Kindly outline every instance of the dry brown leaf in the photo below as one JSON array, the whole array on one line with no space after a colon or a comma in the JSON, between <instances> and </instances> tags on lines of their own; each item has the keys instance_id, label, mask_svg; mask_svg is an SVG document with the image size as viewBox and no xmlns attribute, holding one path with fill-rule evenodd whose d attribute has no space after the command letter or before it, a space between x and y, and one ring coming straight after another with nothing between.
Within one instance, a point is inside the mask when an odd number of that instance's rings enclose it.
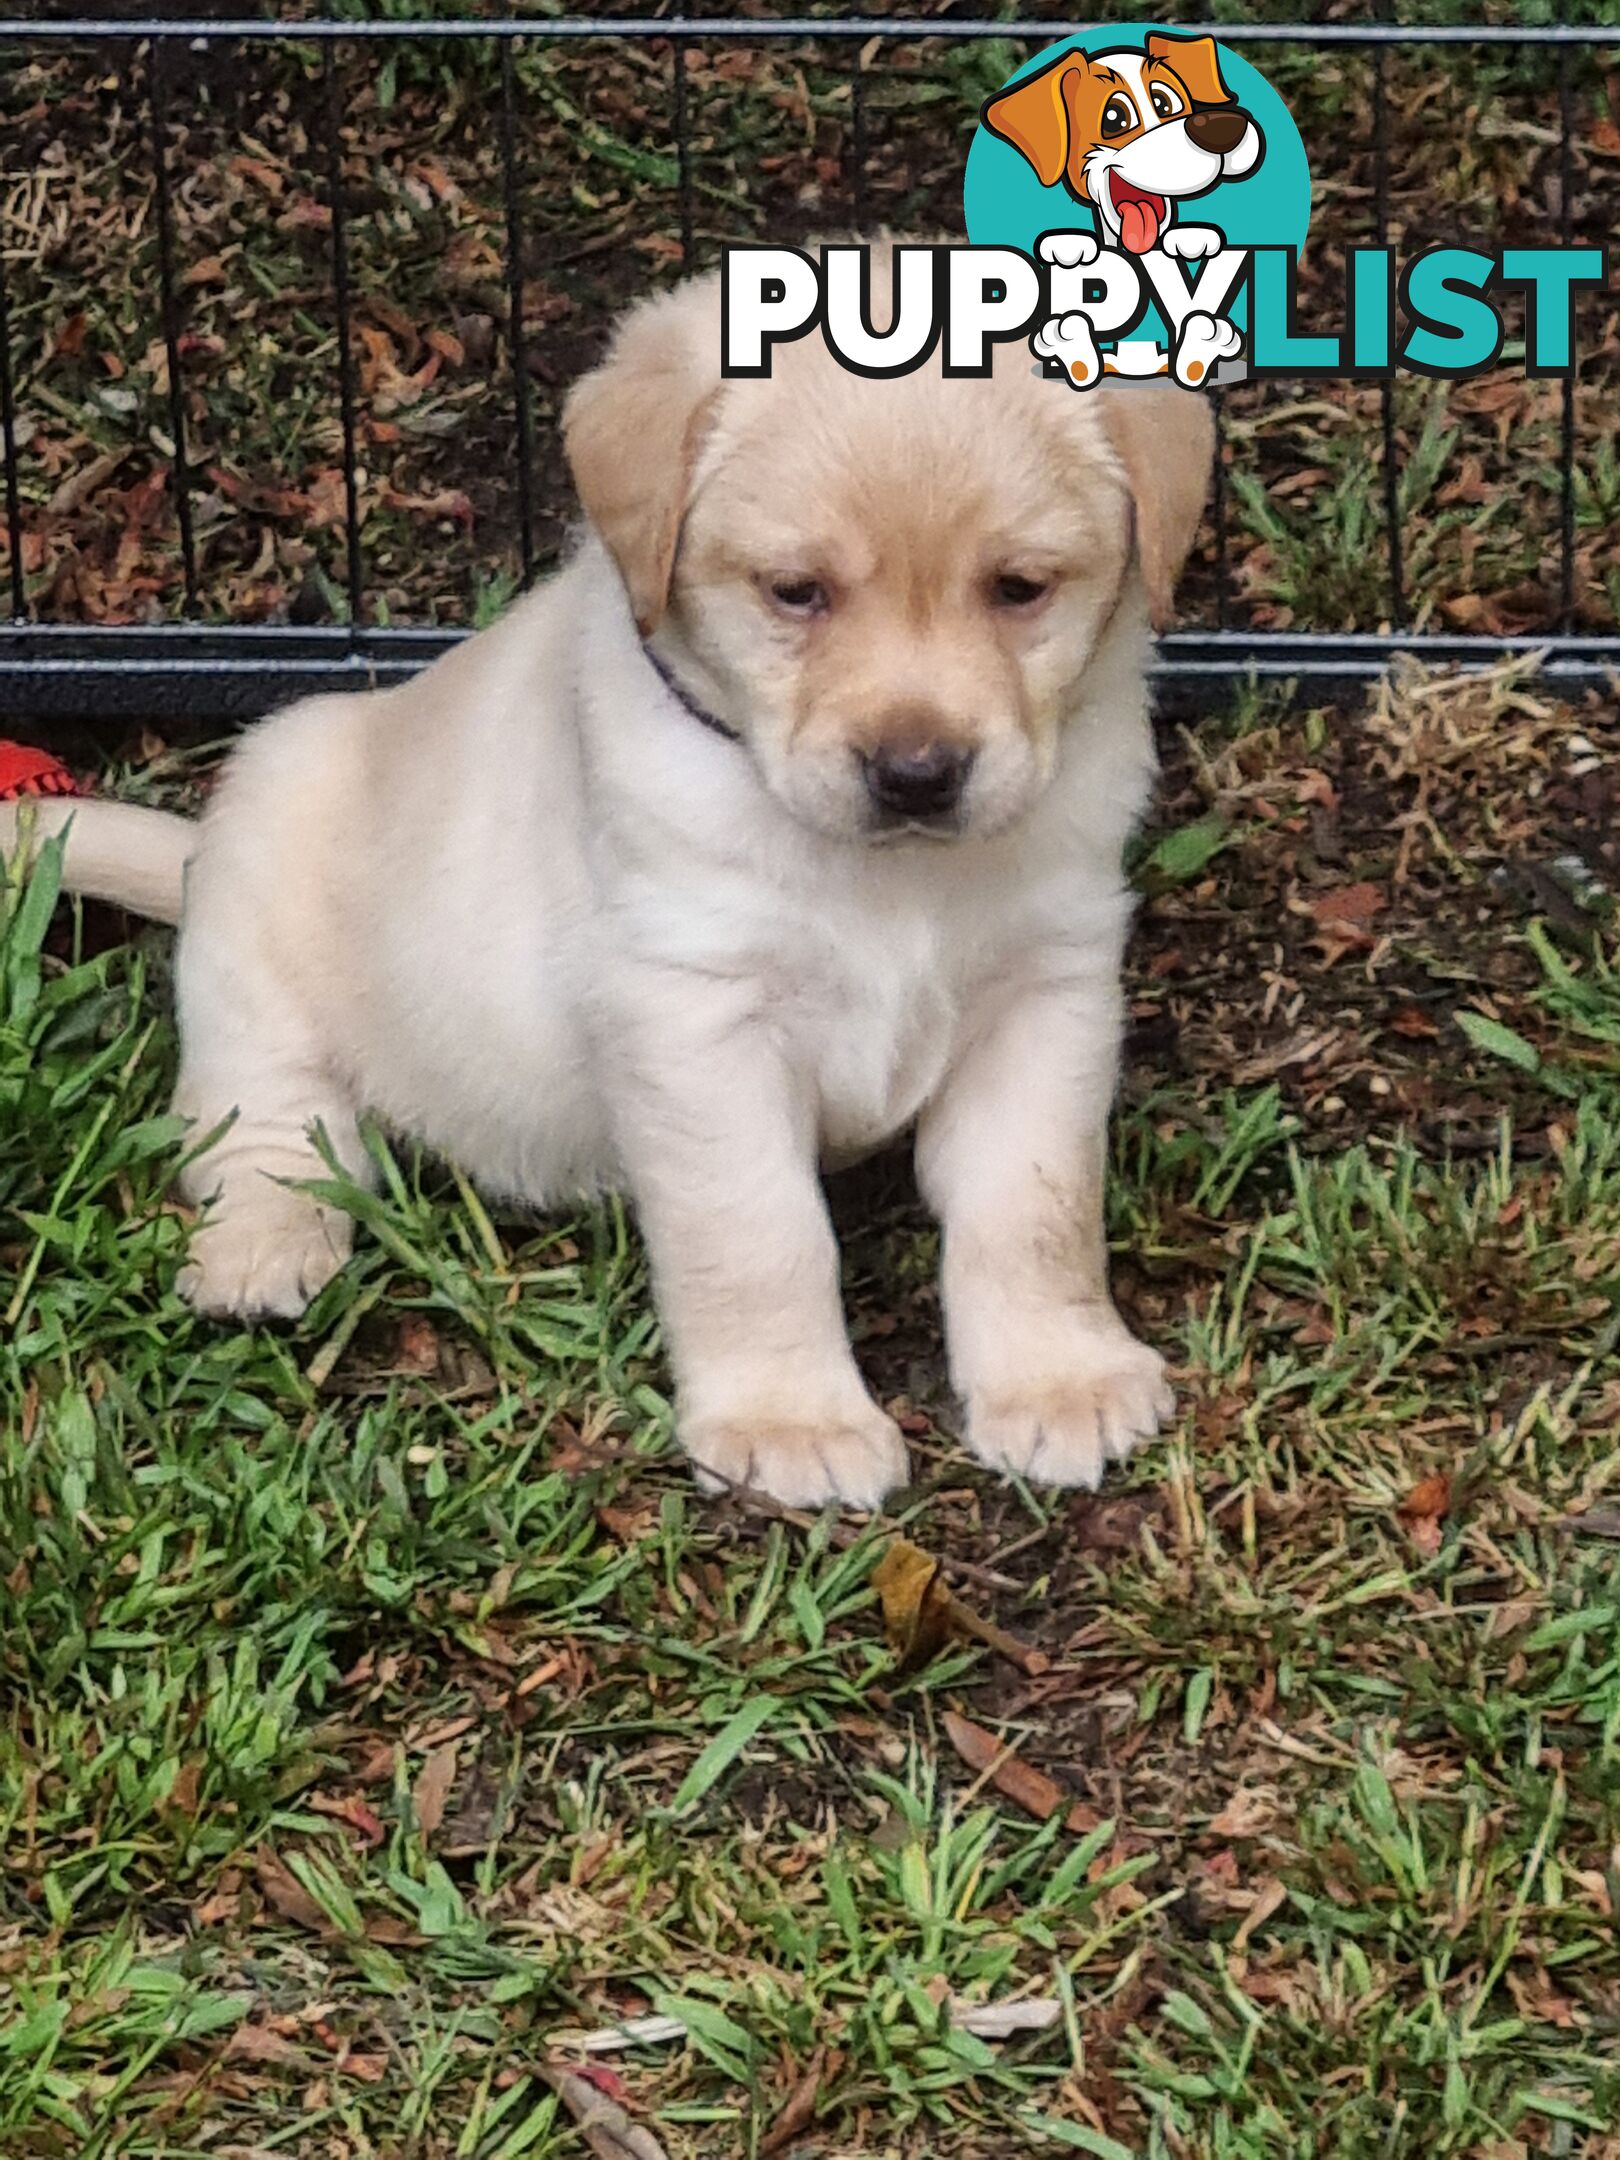
<instances>
[{"instance_id":1,"label":"dry brown leaf","mask_svg":"<svg viewBox=\"0 0 1620 2160\"><path fill-rule=\"evenodd\" d=\"M268 2026L247 2022L236 2028L227 2041L224 2051L225 2058L282 2066L306 2072L312 2068L312 2058L308 2053Z\"/></svg>"},{"instance_id":2,"label":"dry brown leaf","mask_svg":"<svg viewBox=\"0 0 1620 2160\"><path fill-rule=\"evenodd\" d=\"M188 1818L197 1816L203 1759L193 1758L182 1766L166 1799L162 1804L164 1810Z\"/></svg>"},{"instance_id":3,"label":"dry brown leaf","mask_svg":"<svg viewBox=\"0 0 1620 2160\"><path fill-rule=\"evenodd\" d=\"M255 1857L255 1876L265 1897L283 1919L315 1932L327 1932L329 1924L325 1913L276 1854L268 1848L261 1848Z\"/></svg>"},{"instance_id":4,"label":"dry brown leaf","mask_svg":"<svg viewBox=\"0 0 1620 2160\"><path fill-rule=\"evenodd\" d=\"M403 1374L432 1375L438 1371L440 1360L440 1343L438 1334L432 1323L424 1314L409 1314L400 1321L393 1370Z\"/></svg>"},{"instance_id":5,"label":"dry brown leaf","mask_svg":"<svg viewBox=\"0 0 1620 2160\"><path fill-rule=\"evenodd\" d=\"M596 1520L619 1542L626 1545L634 1545L644 1542L657 1532L659 1516L649 1503L629 1508L621 1508L604 1504L595 1509Z\"/></svg>"},{"instance_id":6,"label":"dry brown leaf","mask_svg":"<svg viewBox=\"0 0 1620 2160\"><path fill-rule=\"evenodd\" d=\"M367 1940L387 1947L413 1948L421 1947L428 1939L396 1915L367 1911L363 1917L363 1928Z\"/></svg>"},{"instance_id":7,"label":"dry brown leaf","mask_svg":"<svg viewBox=\"0 0 1620 2160\"><path fill-rule=\"evenodd\" d=\"M456 1772L458 1746L453 1740L435 1748L428 1754L413 1785L413 1807L418 1826L424 1839L431 1839L439 1829Z\"/></svg>"},{"instance_id":8,"label":"dry brown leaf","mask_svg":"<svg viewBox=\"0 0 1620 2160\"><path fill-rule=\"evenodd\" d=\"M385 482L380 489L380 499L393 508L426 517L454 520L470 528L474 522L475 512L471 499L463 490L451 489L415 494L402 491Z\"/></svg>"},{"instance_id":9,"label":"dry brown leaf","mask_svg":"<svg viewBox=\"0 0 1620 2160\"><path fill-rule=\"evenodd\" d=\"M541 1686L553 1679L566 1668L566 1659L560 1655L553 1655L535 1666L518 1681L513 1690L514 1696L519 1699L526 1698Z\"/></svg>"},{"instance_id":10,"label":"dry brown leaf","mask_svg":"<svg viewBox=\"0 0 1620 2160\"><path fill-rule=\"evenodd\" d=\"M472 1715L462 1715L450 1719L411 1727L405 1732L406 1743L411 1749L429 1752L473 1730L479 1721Z\"/></svg>"},{"instance_id":11,"label":"dry brown leaf","mask_svg":"<svg viewBox=\"0 0 1620 2160\"><path fill-rule=\"evenodd\" d=\"M872 1572L871 1581L881 1600L886 1635L894 1653L904 1667L920 1666L930 1661L943 1648L951 1633L951 1597L941 1579L939 1562L909 1540L892 1539Z\"/></svg>"},{"instance_id":12,"label":"dry brown leaf","mask_svg":"<svg viewBox=\"0 0 1620 2160\"><path fill-rule=\"evenodd\" d=\"M45 505L46 517L65 517L77 511L113 477L132 452L129 445L102 453L76 469L58 486Z\"/></svg>"},{"instance_id":13,"label":"dry brown leaf","mask_svg":"<svg viewBox=\"0 0 1620 2160\"><path fill-rule=\"evenodd\" d=\"M1573 2001L1554 1987L1544 1967L1536 1965L1532 1973L1527 1976L1510 1969L1503 1977L1522 2015L1536 2024L1550 2024L1565 2031L1578 2029L1581 2021Z\"/></svg>"},{"instance_id":14,"label":"dry brown leaf","mask_svg":"<svg viewBox=\"0 0 1620 2160\"><path fill-rule=\"evenodd\" d=\"M1318 768L1304 768L1294 785L1294 792L1301 802L1316 805L1331 812L1338 809L1338 794L1329 776Z\"/></svg>"},{"instance_id":15,"label":"dry brown leaf","mask_svg":"<svg viewBox=\"0 0 1620 2160\"><path fill-rule=\"evenodd\" d=\"M1274 499L1285 499L1297 493L1310 491L1318 487L1331 476L1326 469L1319 467L1304 467L1289 474L1270 485L1267 491Z\"/></svg>"},{"instance_id":16,"label":"dry brown leaf","mask_svg":"<svg viewBox=\"0 0 1620 2160\"><path fill-rule=\"evenodd\" d=\"M1401 1504L1400 1512L1405 1516L1424 1515L1442 1515L1449 1510L1451 1496L1449 1479L1442 1473L1432 1473L1414 1486Z\"/></svg>"},{"instance_id":17,"label":"dry brown leaf","mask_svg":"<svg viewBox=\"0 0 1620 2160\"><path fill-rule=\"evenodd\" d=\"M221 1887L193 1907L193 1920L199 1928L208 1928L237 1918L240 1910L240 1891Z\"/></svg>"},{"instance_id":18,"label":"dry brown leaf","mask_svg":"<svg viewBox=\"0 0 1620 2160\"><path fill-rule=\"evenodd\" d=\"M1288 1894L1285 1886L1278 1878L1268 1877L1258 1888L1248 1912L1234 1936L1234 1948L1240 1951L1245 1948L1250 1938L1285 1902Z\"/></svg>"},{"instance_id":19,"label":"dry brown leaf","mask_svg":"<svg viewBox=\"0 0 1620 2160\"><path fill-rule=\"evenodd\" d=\"M390 1740L377 1740L368 1744L365 1752L354 1766L351 1775L354 1782L364 1786L375 1785L393 1777L399 1751L397 1742Z\"/></svg>"},{"instance_id":20,"label":"dry brown leaf","mask_svg":"<svg viewBox=\"0 0 1620 2160\"><path fill-rule=\"evenodd\" d=\"M759 2147L760 2155L771 2155L780 2151L812 2123L817 2110L824 2069L824 2051L817 2050L806 2070L794 2086Z\"/></svg>"},{"instance_id":21,"label":"dry brown leaf","mask_svg":"<svg viewBox=\"0 0 1620 2160\"><path fill-rule=\"evenodd\" d=\"M1026 1763L1003 1746L992 1733L954 1712L945 1712L942 1721L949 1741L964 1763L980 1774L986 1774L999 1792L1042 1822L1064 1810L1066 1826L1077 1831L1088 1831L1096 1826L1090 1812L1081 1803L1072 1802L1056 1781Z\"/></svg>"},{"instance_id":22,"label":"dry brown leaf","mask_svg":"<svg viewBox=\"0 0 1620 2160\"><path fill-rule=\"evenodd\" d=\"M1227 1838L1250 1838L1265 1830L1276 1817L1277 1803L1274 1790L1242 1787L1234 1791L1225 1806L1209 1823L1210 1834Z\"/></svg>"},{"instance_id":23,"label":"dry brown leaf","mask_svg":"<svg viewBox=\"0 0 1620 2160\"><path fill-rule=\"evenodd\" d=\"M276 199L284 192L284 177L274 166L263 160L246 156L236 156L229 161L229 170L242 177L251 179Z\"/></svg>"},{"instance_id":24,"label":"dry brown leaf","mask_svg":"<svg viewBox=\"0 0 1620 2160\"><path fill-rule=\"evenodd\" d=\"M1305 2014L1307 2006L1316 2007L1315 1997L1309 1994L1305 1986L1292 1973L1257 1970L1245 1974L1240 1981L1243 1993L1253 2002L1268 2005L1281 2005L1296 2016Z\"/></svg>"},{"instance_id":25,"label":"dry brown leaf","mask_svg":"<svg viewBox=\"0 0 1620 2160\"><path fill-rule=\"evenodd\" d=\"M887 1637L903 1669L921 1667L938 1654L953 1633L966 1635L986 1645L1029 1677L1037 1677L1049 1670L1050 1660L971 1608L945 1585L938 1560L905 1538L891 1539L870 1578L881 1599Z\"/></svg>"},{"instance_id":26,"label":"dry brown leaf","mask_svg":"<svg viewBox=\"0 0 1620 2160\"><path fill-rule=\"evenodd\" d=\"M430 157L422 157L411 168L413 175L419 177L435 195L445 202L454 203L462 200L462 189L438 161Z\"/></svg>"},{"instance_id":27,"label":"dry brown leaf","mask_svg":"<svg viewBox=\"0 0 1620 2160\"><path fill-rule=\"evenodd\" d=\"M1106 1500L1092 1493L1079 1493L1067 1507L1066 1541L1083 1552L1131 1553L1141 1547L1144 1527L1159 1528L1163 1505L1157 1496L1122 1496Z\"/></svg>"},{"instance_id":28,"label":"dry brown leaf","mask_svg":"<svg viewBox=\"0 0 1620 2160\"><path fill-rule=\"evenodd\" d=\"M345 1823L354 1831L362 1846L369 1851L384 1843L387 1832L381 1818L356 1794L333 1796L317 1792L309 1796L307 1804L315 1812Z\"/></svg>"},{"instance_id":29,"label":"dry brown leaf","mask_svg":"<svg viewBox=\"0 0 1620 2160\"><path fill-rule=\"evenodd\" d=\"M1380 887L1371 883L1363 882L1330 889L1320 894L1311 902L1310 911L1319 925L1366 924L1386 906L1386 896Z\"/></svg>"},{"instance_id":30,"label":"dry brown leaf","mask_svg":"<svg viewBox=\"0 0 1620 2160\"><path fill-rule=\"evenodd\" d=\"M669 2160L665 2150L646 2128L635 2124L626 2112L587 2079L567 2070L543 2067L540 2072L577 2124L588 2148L597 2160Z\"/></svg>"},{"instance_id":31,"label":"dry brown leaf","mask_svg":"<svg viewBox=\"0 0 1620 2160\"><path fill-rule=\"evenodd\" d=\"M1440 1550L1443 1535L1441 1524L1451 1505L1450 1480L1443 1473L1433 1473L1419 1482L1406 1497L1398 1511L1398 1516L1413 1542L1425 1556L1431 1557Z\"/></svg>"},{"instance_id":32,"label":"dry brown leaf","mask_svg":"<svg viewBox=\"0 0 1620 2160\"><path fill-rule=\"evenodd\" d=\"M1404 1006L1396 1011L1387 1022L1389 1030L1409 1039L1437 1039L1440 1033L1439 1027L1432 1017L1415 1006Z\"/></svg>"}]
</instances>

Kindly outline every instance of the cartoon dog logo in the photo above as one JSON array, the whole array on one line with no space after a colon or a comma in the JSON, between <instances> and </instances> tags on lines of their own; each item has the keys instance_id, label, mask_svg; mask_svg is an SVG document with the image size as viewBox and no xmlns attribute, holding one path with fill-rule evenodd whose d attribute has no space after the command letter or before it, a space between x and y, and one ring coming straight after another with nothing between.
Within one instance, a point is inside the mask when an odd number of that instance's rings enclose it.
<instances>
[{"instance_id":1,"label":"cartoon dog logo","mask_svg":"<svg viewBox=\"0 0 1620 2160\"><path fill-rule=\"evenodd\" d=\"M1099 234L1054 235L1040 249L1048 261L1071 269L1096 261L1099 245L1140 257L1155 250L1187 262L1213 256L1225 245L1225 235L1213 225L1180 222L1179 206L1254 172L1264 156L1264 136L1224 82L1214 40L1153 33L1142 50L1070 51L988 101L982 115L985 128L1020 152L1045 187L1061 186L1095 214ZM1194 308L1180 325L1168 370L1180 381L1197 385L1216 362L1241 350L1241 335L1232 324ZM1036 351L1058 363L1078 388L1102 372L1089 322L1071 313L1047 325L1034 342ZM1162 356L1151 367L1123 349L1113 373L1164 372Z\"/></svg>"},{"instance_id":2,"label":"cartoon dog logo","mask_svg":"<svg viewBox=\"0 0 1620 2160\"><path fill-rule=\"evenodd\" d=\"M1213 253L1224 237L1213 227L1176 224L1176 204L1253 173L1261 161L1265 144L1255 120L1238 106L1222 76L1213 39L1151 34L1143 51L1071 52L987 102L983 116L986 127L1021 152L1046 187L1062 183L1073 197L1096 211L1103 241L1141 255L1161 243L1170 254L1191 258Z\"/></svg>"}]
</instances>

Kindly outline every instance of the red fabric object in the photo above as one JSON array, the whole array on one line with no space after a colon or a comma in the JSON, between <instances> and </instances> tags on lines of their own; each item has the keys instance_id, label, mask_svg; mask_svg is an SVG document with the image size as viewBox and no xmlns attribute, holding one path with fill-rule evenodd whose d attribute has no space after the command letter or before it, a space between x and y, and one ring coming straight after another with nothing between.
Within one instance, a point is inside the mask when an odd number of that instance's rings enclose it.
<instances>
[{"instance_id":1,"label":"red fabric object","mask_svg":"<svg viewBox=\"0 0 1620 2160\"><path fill-rule=\"evenodd\" d=\"M0 800L12 800L25 796L57 796L78 795L84 791L67 767L49 753L13 742L0 740Z\"/></svg>"}]
</instances>

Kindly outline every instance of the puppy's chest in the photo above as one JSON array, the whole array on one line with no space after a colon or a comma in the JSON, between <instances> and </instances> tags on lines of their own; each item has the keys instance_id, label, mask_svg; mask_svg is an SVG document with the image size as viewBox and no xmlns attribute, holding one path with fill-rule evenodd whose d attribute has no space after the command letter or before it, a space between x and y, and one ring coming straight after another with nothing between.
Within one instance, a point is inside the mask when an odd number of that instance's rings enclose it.
<instances>
[{"instance_id":1,"label":"puppy's chest","mask_svg":"<svg viewBox=\"0 0 1620 2160\"><path fill-rule=\"evenodd\" d=\"M949 958L939 925L899 915L826 953L795 1000L795 1049L812 1073L818 1101L823 1149L833 1156L863 1153L903 1130L940 1087L952 1063L960 1032L965 987Z\"/></svg>"}]
</instances>

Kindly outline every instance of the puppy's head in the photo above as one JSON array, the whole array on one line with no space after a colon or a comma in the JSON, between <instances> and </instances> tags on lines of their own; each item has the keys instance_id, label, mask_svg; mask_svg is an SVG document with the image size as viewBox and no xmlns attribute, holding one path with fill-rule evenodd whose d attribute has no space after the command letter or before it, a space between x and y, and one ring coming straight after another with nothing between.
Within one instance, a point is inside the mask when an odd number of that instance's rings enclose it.
<instances>
[{"instance_id":1,"label":"puppy's head","mask_svg":"<svg viewBox=\"0 0 1620 2160\"><path fill-rule=\"evenodd\" d=\"M985 127L1017 149L1047 187L1063 182L1071 196L1095 208L1105 240L1141 254L1156 245L1176 201L1204 194L1223 180L1245 177L1260 163L1264 145L1258 126L1239 106L1225 82L1213 39L1154 34L1140 51L1125 49L1095 54L1074 50L992 98L983 109Z\"/></svg>"},{"instance_id":2,"label":"puppy's head","mask_svg":"<svg viewBox=\"0 0 1620 2160\"><path fill-rule=\"evenodd\" d=\"M564 419L568 453L585 512L616 562L638 627L693 696L738 734L771 791L801 821L844 838L985 835L1013 826L1045 788L1101 645L1116 636L1142 642L1147 608L1160 621L1202 513L1213 435L1206 401L1171 387L1145 386L1068 396L1032 373L1025 347L1000 346L990 378L944 379L936 358L912 374L881 380L845 371L816 335L775 350L770 379L722 381L718 284L708 279L634 310L604 364L574 389ZM874 301L888 290L888 261L874 254Z\"/></svg>"}]
</instances>

